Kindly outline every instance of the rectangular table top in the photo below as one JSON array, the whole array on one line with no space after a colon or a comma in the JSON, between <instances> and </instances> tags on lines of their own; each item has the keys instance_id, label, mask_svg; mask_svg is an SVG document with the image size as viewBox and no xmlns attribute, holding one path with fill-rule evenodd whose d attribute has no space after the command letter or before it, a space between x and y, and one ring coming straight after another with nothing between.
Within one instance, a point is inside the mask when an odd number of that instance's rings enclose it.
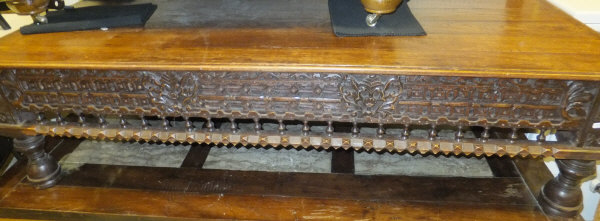
<instances>
[{"instance_id":1,"label":"rectangular table top","mask_svg":"<svg viewBox=\"0 0 600 221\"><path fill-rule=\"evenodd\" d=\"M144 28L117 28L104 31L100 30L30 35L25 36L15 33L0 39L0 68L49 68L139 70L194 70L284 72L328 72L491 77L600 80L600 35L543 0L412 0L408 4L428 35L412 37L335 37L329 19L327 0L154 0L158 9Z\"/></svg>"}]
</instances>

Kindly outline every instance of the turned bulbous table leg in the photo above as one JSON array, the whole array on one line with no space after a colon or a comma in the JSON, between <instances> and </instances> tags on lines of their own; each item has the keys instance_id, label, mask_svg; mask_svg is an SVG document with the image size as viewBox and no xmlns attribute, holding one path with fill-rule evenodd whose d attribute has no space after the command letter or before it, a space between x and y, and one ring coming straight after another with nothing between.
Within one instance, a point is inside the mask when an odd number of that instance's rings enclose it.
<instances>
[{"instance_id":1,"label":"turned bulbous table leg","mask_svg":"<svg viewBox=\"0 0 600 221\"><path fill-rule=\"evenodd\" d=\"M15 151L22 153L26 156L28 161L27 166L27 178L37 189L44 189L54 186L59 180L61 172L61 166L47 153L46 153L43 147L44 141L44 136L39 135L23 138L14 138L14 145Z\"/></svg>"},{"instance_id":2,"label":"turned bulbous table leg","mask_svg":"<svg viewBox=\"0 0 600 221\"><path fill-rule=\"evenodd\" d=\"M579 215L583 207L582 203L583 199L582 192L580 188L581 181L585 178L594 175L596 170L596 165L595 161L575 160L556 160L560 172L558 176L551 180L543 186L538 198L540 205L545 213L550 216L570 218L573 218Z\"/></svg>"}]
</instances>

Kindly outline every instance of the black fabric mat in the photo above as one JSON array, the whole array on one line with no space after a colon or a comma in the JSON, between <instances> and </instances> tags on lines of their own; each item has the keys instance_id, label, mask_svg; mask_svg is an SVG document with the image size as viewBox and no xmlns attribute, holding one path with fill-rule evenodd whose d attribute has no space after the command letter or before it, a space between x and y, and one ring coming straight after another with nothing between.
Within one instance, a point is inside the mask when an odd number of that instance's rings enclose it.
<instances>
[{"instance_id":1,"label":"black fabric mat","mask_svg":"<svg viewBox=\"0 0 600 221\"><path fill-rule=\"evenodd\" d=\"M427 35L421 26L410 10L407 4L407 0L403 1L399 7L394 13L383 15L379 20L375 27L368 27L364 19L368 14L359 0L329 0L329 8L331 21L335 35L340 37L363 36L416 36Z\"/></svg>"},{"instance_id":2,"label":"black fabric mat","mask_svg":"<svg viewBox=\"0 0 600 221\"><path fill-rule=\"evenodd\" d=\"M96 6L71 9L66 9L58 11L52 11L47 13L48 23L44 24L33 24L20 28L21 34L30 34L73 31L120 27L139 26L143 26L157 8L156 4L144 4L117 6Z\"/></svg>"}]
</instances>

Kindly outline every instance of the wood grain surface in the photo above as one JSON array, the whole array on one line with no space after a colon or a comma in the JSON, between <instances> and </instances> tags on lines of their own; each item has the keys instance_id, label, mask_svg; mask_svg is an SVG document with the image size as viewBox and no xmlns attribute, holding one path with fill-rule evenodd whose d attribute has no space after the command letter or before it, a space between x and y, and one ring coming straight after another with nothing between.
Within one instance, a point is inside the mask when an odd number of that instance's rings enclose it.
<instances>
[{"instance_id":1,"label":"wood grain surface","mask_svg":"<svg viewBox=\"0 0 600 221\"><path fill-rule=\"evenodd\" d=\"M306 174L207 170L193 168L157 168L87 164L68 175L55 187L45 190L37 190L25 183L18 183L0 202L0 217L67 219L103 219L132 220L166 218L237 219L246 220L508 220L546 220L520 178L446 178L375 176L354 176L343 174Z\"/></svg>"},{"instance_id":2,"label":"wood grain surface","mask_svg":"<svg viewBox=\"0 0 600 221\"><path fill-rule=\"evenodd\" d=\"M410 2L411 9L429 35L418 37L355 37L339 38L334 36L330 27L326 0L286 0L236 1L239 16L228 13L236 10L235 4L212 11L203 9L208 0L196 1L157 1L158 9L145 28L118 28L105 31L87 31L31 35L26 36L16 33L0 39L0 68L65 68L139 70L204 70L290 72L331 72L502 77L511 78L535 78L600 80L600 35L543 0L423 0Z\"/></svg>"},{"instance_id":3,"label":"wood grain surface","mask_svg":"<svg viewBox=\"0 0 600 221\"><path fill-rule=\"evenodd\" d=\"M546 220L527 187L520 177L500 175L492 178L376 176L355 176L351 174L321 174L211 170L200 169L201 165L197 163L188 168L159 168L87 164L66 174L56 187L38 191L22 179L25 173L19 173L24 167L20 164L0 179L0 218L59 220L174 220L220 219L255 220ZM59 158L71 152L81 140L49 138L47 145L53 147L52 156ZM489 164L497 170L511 169L512 161L497 160ZM198 152L189 154L188 159L203 155ZM209 148L197 147L198 151Z\"/></svg>"},{"instance_id":4,"label":"wood grain surface","mask_svg":"<svg viewBox=\"0 0 600 221\"><path fill-rule=\"evenodd\" d=\"M34 208L39 211L56 211L75 212L93 214L127 214L131 220L150 216L155 217L190 218L243 220L546 220L544 216L534 208L530 206L517 207L477 204L414 202L402 202L396 201L388 202L365 200L352 200L265 196L248 196L215 194L211 195L200 195L192 193L176 192L163 192L123 189L118 189L58 186L47 190L47 192L41 194L31 187L25 186L19 188L10 196L19 197L0 205L4 208L13 206L25 208ZM0 209L5 214L15 213L15 210Z\"/></svg>"},{"instance_id":5,"label":"wood grain surface","mask_svg":"<svg viewBox=\"0 0 600 221\"><path fill-rule=\"evenodd\" d=\"M527 187L519 177L472 178L460 177L429 177L387 176L340 174L297 173L250 171L208 170L193 168L157 168L126 166L102 165L89 164L79 168L60 182L61 186L97 187L162 191L178 191L183 190L187 193L249 195L272 196L289 196L365 200L389 200L445 202L476 203L491 203L503 205L536 205L535 199L528 194L518 194L528 192Z\"/></svg>"},{"instance_id":6,"label":"wood grain surface","mask_svg":"<svg viewBox=\"0 0 600 221\"><path fill-rule=\"evenodd\" d=\"M0 200L4 198L5 195L9 193L13 190L15 186L24 181L26 174L25 167L26 169L27 160L23 158L16 163L3 174L0 178ZM44 144L44 149L52 155L55 159L59 159L67 154L72 152L79 144L82 140L74 139L64 139L52 137L47 137Z\"/></svg>"}]
</instances>

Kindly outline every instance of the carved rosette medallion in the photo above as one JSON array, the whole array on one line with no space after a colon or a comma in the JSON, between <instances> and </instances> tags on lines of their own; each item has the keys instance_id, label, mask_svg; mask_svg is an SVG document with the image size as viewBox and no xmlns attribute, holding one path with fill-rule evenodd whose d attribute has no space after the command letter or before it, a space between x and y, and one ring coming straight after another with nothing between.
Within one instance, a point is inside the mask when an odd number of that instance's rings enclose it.
<instances>
[{"instance_id":1,"label":"carved rosette medallion","mask_svg":"<svg viewBox=\"0 0 600 221\"><path fill-rule=\"evenodd\" d=\"M197 98L199 92L198 77L191 73L176 74L165 72L158 74L148 75L151 80L145 83L148 90L148 95L151 99L151 102L158 108L162 115L177 116L183 116L187 111L191 111L193 106L198 103Z\"/></svg>"},{"instance_id":2,"label":"carved rosette medallion","mask_svg":"<svg viewBox=\"0 0 600 221\"><path fill-rule=\"evenodd\" d=\"M392 114L403 88L397 77L394 77L369 75L363 78L350 76L344 76L344 78L338 87L342 101L349 109L354 117L370 117L382 119L387 117Z\"/></svg>"}]
</instances>

